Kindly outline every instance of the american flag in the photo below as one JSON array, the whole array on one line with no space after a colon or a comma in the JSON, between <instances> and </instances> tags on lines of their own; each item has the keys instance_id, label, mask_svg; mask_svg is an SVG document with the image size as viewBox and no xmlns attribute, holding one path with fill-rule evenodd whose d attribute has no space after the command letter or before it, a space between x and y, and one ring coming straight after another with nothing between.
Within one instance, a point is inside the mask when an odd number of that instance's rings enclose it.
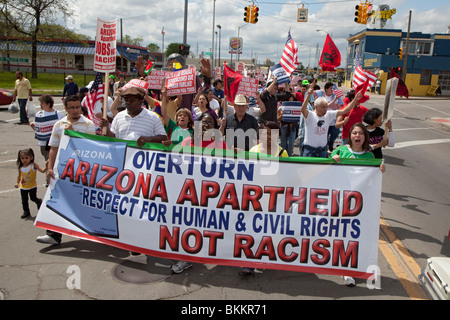
<instances>
[{"instance_id":1,"label":"american flag","mask_svg":"<svg viewBox=\"0 0 450 320\"><path fill-rule=\"evenodd\" d=\"M335 83L333 86L333 91L336 97L339 98L343 96L344 96L344 95L343 91L339 89L336 85Z\"/></svg>"},{"instance_id":2,"label":"american flag","mask_svg":"<svg viewBox=\"0 0 450 320\"><path fill-rule=\"evenodd\" d=\"M86 101L85 106L86 106L88 110L89 118L98 126L99 119L98 118L94 116L94 111L96 102L100 101L101 97L102 99L104 95L104 85L102 79L102 73L97 72L96 78L95 79L89 91L86 96Z\"/></svg>"},{"instance_id":3,"label":"american flag","mask_svg":"<svg viewBox=\"0 0 450 320\"><path fill-rule=\"evenodd\" d=\"M291 37L290 31L289 30L288 35L288 36L285 47L283 51L280 63L285 71L286 71L287 75L291 75L293 71L297 68L299 64L298 59L298 48L295 42Z\"/></svg>"},{"instance_id":4,"label":"american flag","mask_svg":"<svg viewBox=\"0 0 450 320\"><path fill-rule=\"evenodd\" d=\"M368 78L369 82L369 87L371 87L375 81L376 81L377 77L376 75L368 71L363 70L360 63L360 58L358 54L355 61L355 69L353 79L353 88L355 88L360 85L364 83Z\"/></svg>"}]
</instances>

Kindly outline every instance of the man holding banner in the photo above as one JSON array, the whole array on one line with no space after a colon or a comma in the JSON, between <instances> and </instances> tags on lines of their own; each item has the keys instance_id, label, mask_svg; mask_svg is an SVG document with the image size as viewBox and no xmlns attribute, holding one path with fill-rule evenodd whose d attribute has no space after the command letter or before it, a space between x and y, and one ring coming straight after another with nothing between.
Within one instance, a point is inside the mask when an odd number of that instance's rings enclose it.
<instances>
[{"instance_id":1,"label":"man holding banner","mask_svg":"<svg viewBox=\"0 0 450 320\"><path fill-rule=\"evenodd\" d=\"M127 109L117 114L112 123L110 129L108 126L108 120L103 118L99 126L106 128L106 136L120 138L118 139L133 140L137 141L138 147L142 147L146 142L159 143L168 139L167 137L162 123L157 114L142 107L145 94L145 90L130 83L123 87L124 89L121 95L125 102Z\"/></svg>"},{"instance_id":2,"label":"man holding banner","mask_svg":"<svg viewBox=\"0 0 450 320\"><path fill-rule=\"evenodd\" d=\"M81 101L78 95L67 96L64 102L65 109L67 116L56 122L52 130L52 134L48 144L50 146L48 167L47 168L47 180L55 179L54 172L54 167L61 139L64 134L64 130L73 130L78 132L87 133L94 135L96 134L96 128L93 122L82 115L81 108ZM57 232L47 230L47 235L37 237L36 241L42 243L51 244L55 245L60 244L62 235Z\"/></svg>"}]
</instances>

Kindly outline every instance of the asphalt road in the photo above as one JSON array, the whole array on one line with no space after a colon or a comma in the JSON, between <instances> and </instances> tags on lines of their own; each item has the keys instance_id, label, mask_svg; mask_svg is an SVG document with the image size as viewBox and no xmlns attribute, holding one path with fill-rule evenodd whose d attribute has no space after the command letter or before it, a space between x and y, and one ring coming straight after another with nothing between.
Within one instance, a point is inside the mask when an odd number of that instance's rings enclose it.
<instances>
[{"instance_id":1,"label":"asphalt road","mask_svg":"<svg viewBox=\"0 0 450 320\"><path fill-rule=\"evenodd\" d=\"M447 126L429 118L450 119L450 100L433 98L428 99L397 99L393 125L397 140L397 147L384 149L387 171L383 176L382 202L381 207L382 222L380 232L378 265L380 270L379 289L374 289L364 280L357 279L357 285L351 288L344 286L341 277L326 275L269 270L257 270L255 276L243 279L238 276L240 268L197 264L182 274L172 275L169 269L172 261L146 256L133 256L128 252L109 246L65 236L60 246L49 246L34 242L37 236L45 234L44 230L34 227L33 222L38 210L30 203L33 219L21 220L20 193L14 186L17 175L16 162L18 149L33 147L37 155L37 163L44 165L31 127L14 124L18 121L18 114L11 114L0 108L0 175L0 203L3 207L0 228L0 298L14 300L72 299L87 300L93 299L208 300L287 300L310 299L333 300L337 299L386 300L427 299L417 280L417 275L429 256L450 256L450 247L448 237L450 227L449 210L450 202L449 159L450 131ZM384 97L374 95L365 106L382 108ZM38 196L43 197L46 189L44 175L38 174ZM63 110L60 100L56 97L56 109Z\"/></svg>"}]
</instances>

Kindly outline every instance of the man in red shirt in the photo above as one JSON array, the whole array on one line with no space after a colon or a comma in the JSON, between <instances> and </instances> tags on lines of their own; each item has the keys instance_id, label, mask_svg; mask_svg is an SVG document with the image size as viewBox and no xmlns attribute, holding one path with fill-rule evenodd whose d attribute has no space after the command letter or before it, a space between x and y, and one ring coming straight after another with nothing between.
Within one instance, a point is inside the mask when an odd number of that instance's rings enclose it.
<instances>
[{"instance_id":1,"label":"man in red shirt","mask_svg":"<svg viewBox=\"0 0 450 320\"><path fill-rule=\"evenodd\" d=\"M356 123L361 122L364 115L369 109L361 105L356 105L351 111L344 115L338 116L336 123L336 128L342 128L342 134L343 144L347 144L349 137L349 131L352 126ZM347 95L345 99L343 99L345 104L341 109L345 108L355 97L355 90L350 90Z\"/></svg>"}]
</instances>

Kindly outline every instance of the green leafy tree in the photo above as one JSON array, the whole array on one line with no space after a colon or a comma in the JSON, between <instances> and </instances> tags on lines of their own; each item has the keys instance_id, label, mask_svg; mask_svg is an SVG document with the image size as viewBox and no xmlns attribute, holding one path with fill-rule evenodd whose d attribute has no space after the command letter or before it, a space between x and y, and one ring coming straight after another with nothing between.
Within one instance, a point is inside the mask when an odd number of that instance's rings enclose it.
<instances>
[{"instance_id":1,"label":"green leafy tree","mask_svg":"<svg viewBox=\"0 0 450 320\"><path fill-rule=\"evenodd\" d=\"M32 69L32 78L37 79L37 45L38 37L42 32L42 24L46 22L52 22L56 14L61 15L66 18L71 15L67 0L1 0L1 8L0 15L4 18L6 23L17 32L31 39L32 47L31 51Z\"/></svg>"}]
</instances>

